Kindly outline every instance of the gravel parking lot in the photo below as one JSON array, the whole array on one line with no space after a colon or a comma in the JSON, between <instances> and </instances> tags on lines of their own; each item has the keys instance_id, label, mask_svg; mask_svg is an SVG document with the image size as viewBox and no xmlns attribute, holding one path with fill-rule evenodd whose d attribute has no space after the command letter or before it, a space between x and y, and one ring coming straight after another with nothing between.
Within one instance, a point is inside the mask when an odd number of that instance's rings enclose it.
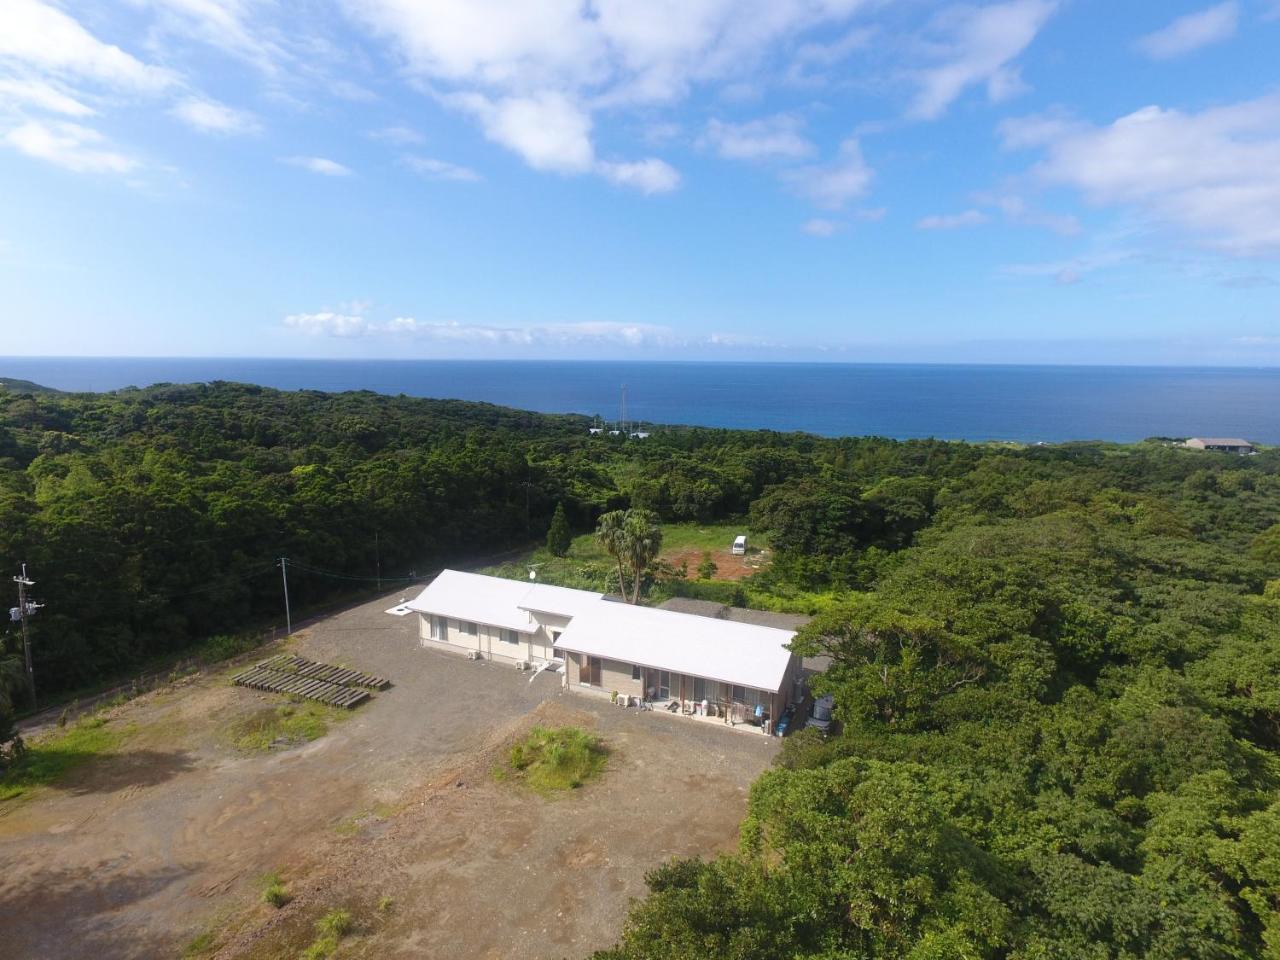
<instances>
[{"instance_id":1,"label":"gravel parking lot","mask_svg":"<svg viewBox=\"0 0 1280 960\"><path fill-rule=\"evenodd\" d=\"M733 847L749 784L772 759L777 741L674 717L621 710L604 701L562 691L556 674L537 677L417 645L415 618L388 616L395 594L318 622L292 644L299 654L389 677L393 685L310 745L260 754L240 754L222 736L227 724L279 701L277 697L230 686L223 673L173 685L112 711L112 724L135 730L117 755L91 762L58 786L0 810L0 941L12 957L175 957L191 939L205 932L217 956L294 956L320 912L338 905L353 911L358 924L341 955L544 958L585 955L615 939L629 898L643 894L645 871L671 857L713 853ZM534 722L575 723L597 730L613 752L604 778L562 798L543 799L490 776L501 747ZM258 878L272 869L284 873L294 899L280 911L258 902Z\"/></svg>"}]
</instances>

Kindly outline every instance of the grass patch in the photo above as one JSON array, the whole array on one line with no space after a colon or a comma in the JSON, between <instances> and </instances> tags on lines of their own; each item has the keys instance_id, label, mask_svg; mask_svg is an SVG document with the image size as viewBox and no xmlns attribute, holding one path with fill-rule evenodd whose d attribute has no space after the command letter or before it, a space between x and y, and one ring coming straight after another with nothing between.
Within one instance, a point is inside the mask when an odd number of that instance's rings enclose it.
<instances>
[{"instance_id":1,"label":"grass patch","mask_svg":"<svg viewBox=\"0 0 1280 960\"><path fill-rule=\"evenodd\" d=\"M281 875L277 870L265 875L261 878L261 900L278 909L283 907L292 899Z\"/></svg>"},{"instance_id":2,"label":"grass patch","mask_svg":"<svg viewBox=\"0 0 1280 960\"><path fill-rule=\"evenodd\" d=\"M324 960L329 957L336 951L341 940L354 929L354 919L350 912L342 909L333 909L315 922L316 938L301 954L302 960Z\"/></svg>"},{"instance_id":3,"label":"grass patch","mask_svg":"<svg viewBox=\"0 0 1280 960\"><path fill-rule=\"evenodd\" d=\"M225 730L226 737L236 748L247 751L265 751L276 747L291 746L316 740L327 732L330 725L346 716L343 711L310 701L287 703L261 710L231 722Z\"/></svg>"},{"instance_id":4,"label":"grass patch","mask_svg":"<svg viewBox=\"0 0 1280 960\"><path fill-rule=\"evenodd\" d=\"M603 549L592 532L575 536L565 557L555 557L546 548L538 548L514 561L486 568L479 572L526 582L530 565L535 567L540 581L551 584L600 591L617 591L616 562ZM724 553L728 551L736 535L748 532L745 519L707 524L687 523L663 524L663 556L691 549ZM753 540L753 547L761 546L763 541ZM697 576L692 569L689 576Z\"/></svg>"},{"instance_id":5,"label":"grass patch","mask_svg":"<svg viewBox=\"0 0 1280 960\"><path fill-rule=\"evenodd\" d=\"M181 955L184 958L195 958L210 953L216 942L216 936L214 932L207 930L197 935L185 946Z\"/></svg>"},{"instance_id":6,"label":"grass patch","mask_svg":"<svg viewBox=\"0 0 1280 960\"><path fill-rule=\"evenodd\" d=\"M548 793L578 788L601 774L607 761L608 753L600 739L577 727L548 728L540 725L534 727L527 736L510 749L506 766L499 768L500 779L510 778L520 780L539 793Z\"/></svg>"},{"instance_id":7,"label":"grass patch","mask_svg":"<svg viewBox=\"0 0 1280 960\"><path fill-rule=\"evenodd\" d=\"M725 522L704 524L691 523L663 524L663 554L692 549L701 551L724 552L730 549L735 538L739 535L749 533L746 519ZM760 538L749 536L749 540L755 548L761 545Z\"/></svg>"},{"instance_id":8,"label":"grass patch","mask_svg":"<svg viewBox=\"0 0 1280 960\"><path fill-rule=\"evenodd\" d=\"M54 784L76 768L96 758L109 755L116 750L132 731L132 726L117 726L101 713L84 717L56 733L29 744L26 752L0 779L0 801L12 799L31 789Z\"/></svg>"}]
</instances>

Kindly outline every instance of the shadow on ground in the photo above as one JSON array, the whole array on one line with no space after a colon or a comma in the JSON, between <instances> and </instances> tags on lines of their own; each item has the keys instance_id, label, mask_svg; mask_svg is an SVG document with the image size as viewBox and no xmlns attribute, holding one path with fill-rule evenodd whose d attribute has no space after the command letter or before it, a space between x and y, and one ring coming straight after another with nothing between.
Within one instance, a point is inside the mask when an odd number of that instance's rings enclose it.
<instances>
[{"instance_id":1,"label":"shadow on ground","mask_svg":"<svg viewBox=\"0 0 1280 960\"><path fill-rule=\"evenodd\" d=\"M111 793L131 787L142 788L159 785L195 768L194 755L185 750L165 751L141 749L106 756L98 755L87 758L87 762L70 773L61 782L53 784L51 788L79 796L98 793Z\"/></svg>"},{"instance_id":2,"label":"shadow on ground","mask_svg":"<svg viewBox=\"0 0 1280 960\"><path fill-rule=\"evenodd\" d=\"M172 932L140 929L135 921L125 924L116 912L121 908L143 901L191 875L199 867L170 865L157 870L128 871L128 854L74 870L38 870L24 877L21 885L0 882L0 943L5 944L4 955L12 958L41 957L63 952L68 943L74 943L77 955L102 960L173 955Z\"/></svg>"}]
</instances>

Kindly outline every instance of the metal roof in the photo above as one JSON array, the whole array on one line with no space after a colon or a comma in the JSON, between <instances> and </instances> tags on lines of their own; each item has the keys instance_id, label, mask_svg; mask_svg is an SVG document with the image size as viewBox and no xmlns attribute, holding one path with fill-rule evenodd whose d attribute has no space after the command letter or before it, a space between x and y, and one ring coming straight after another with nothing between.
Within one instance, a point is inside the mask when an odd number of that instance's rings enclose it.
<instances>
[{"instance_id":1,"label":"metal roof","mask_svg":"<svg viewBox=\"0 0 1280 960\"><path fill-rule=\"evenodd\" d=\"M794 631L708 616L613 602L598 593L456 571L446 569L406 607L414 611L531 633L539 627L531 612L560 616L570 620L556 643L556 648L768 691L778 691L784 683L791 656L785 645L794 637Z\"/></svg>"},{"instance_id":2,"label":"metal roof","mask_svg":"<svg viewBox=\"0 0 1280 960\"><path fill-rule=\"evenodd\" d=\"M785 680L792 653L784 646L794 637L795 632L661 609L622 604L599 603L576 615L554 645L559 649L774 692L780 690Z\"/></svg>"},{"instance_id":3,"label":"metal roof","mask_svg":"<svg viewBox=\"0 0 1280 960\"><path fill-rule=\"evenodd\" d=\"M534 633L539 626L530 615L531 610L570 618L587 603L600 602L601 594L591 592L449 570L445 570L413 600L405 605L416 612L433 614L459 620L501 627L523 633Z\"/></svg>"}]
</instances>

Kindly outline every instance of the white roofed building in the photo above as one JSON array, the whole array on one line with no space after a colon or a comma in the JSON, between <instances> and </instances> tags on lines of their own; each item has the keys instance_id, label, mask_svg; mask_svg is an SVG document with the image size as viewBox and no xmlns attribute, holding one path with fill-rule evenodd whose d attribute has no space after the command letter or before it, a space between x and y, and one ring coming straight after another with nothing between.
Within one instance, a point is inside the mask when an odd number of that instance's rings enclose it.
<instances>
[{"instance_id":1,"label":"white roofed building","mask_svg":"<svg viewBox=\"0 0 1280 960\"><path fill-rule=\"evenodd\" d=\"M791 701L801 665L786 646L795 635L792 630L629 604L592 592L446 570L406 607L419 614L421 645L465 652L474 658L529 664L560 661L564 683L568 689L653 705L655 709L746 724L766 731Z\"/></svg>"},{"instance_id":2,"label":"white roofed building","mask_svg":"<svg viewBox=\"0 0 1280 960\"><path fill-rule=\"evenodd\" d=\"M1242 454L1250 454L1254 452L1254 446L1250 441L1240 438L1203 438L1197 437L1186 440L1183 445L1186 448Z\"/></svg>"}]
</instances>

